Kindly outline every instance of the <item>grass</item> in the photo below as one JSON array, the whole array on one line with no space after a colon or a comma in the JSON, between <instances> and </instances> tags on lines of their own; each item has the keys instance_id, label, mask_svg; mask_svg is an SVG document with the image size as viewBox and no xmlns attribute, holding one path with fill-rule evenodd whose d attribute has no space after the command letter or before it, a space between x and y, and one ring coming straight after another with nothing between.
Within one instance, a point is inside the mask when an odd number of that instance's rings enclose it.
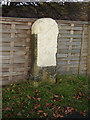
<instances>
[{"instance_id":1,"label":"grass","mask_svg":"<svg viewBox=\"0 0 90 120\"><path fill-rule=\"evenodd\" d=\"M30 81L24 82L26 83L21 82L21 83L15 85L11 85L3 88L2 91L2 99L3 97L2 103L2 107L3 111L2 116L4 118L33 118L35 117L39 119L40 118L54 118L63 117L69 114L72 114L73 116L73 112L78 111L81 115L85 116L88 110L88 88L88 77L84 76L66 75L59 75L57 79L57 83L42 82L36 88Z\"/></svg>"}]
</instances>

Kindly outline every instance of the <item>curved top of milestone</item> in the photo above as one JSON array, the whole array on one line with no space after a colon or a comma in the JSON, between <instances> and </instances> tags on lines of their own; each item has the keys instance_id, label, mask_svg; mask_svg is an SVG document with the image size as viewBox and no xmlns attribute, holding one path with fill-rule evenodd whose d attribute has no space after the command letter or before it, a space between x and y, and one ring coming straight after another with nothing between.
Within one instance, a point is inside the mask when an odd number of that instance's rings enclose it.
<instances>
[{"instance_id":1,"label":"curved top of milestone","mask_svg":"<svg viewBox=\"0 0 90 120\"><path fill-rule=\"evenodd\" d=\"M44 32L44 33L48 32L52 31L54 33L55 31L55 34L58 34L59 30L58 32L58 25L55 20L54 20L51 18L39 18L41 19L36 20L32 26L32 34L39 34ZM50 30L51 31L49 31L49 30Z\"/></svg>"}]
</instances>

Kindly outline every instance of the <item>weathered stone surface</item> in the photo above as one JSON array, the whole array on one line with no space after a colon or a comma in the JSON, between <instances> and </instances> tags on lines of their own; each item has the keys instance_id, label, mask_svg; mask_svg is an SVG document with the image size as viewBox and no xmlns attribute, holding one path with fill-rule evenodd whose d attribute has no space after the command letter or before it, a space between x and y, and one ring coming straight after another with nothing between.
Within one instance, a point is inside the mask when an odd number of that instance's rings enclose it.
<instances>
[{"instance_id":1,"label":"weathered stone surface","mask_svg":"<svg viewBox=\"0 0 90 120\"><path fill-rule=\"evenodd\" d=\"M57 42L58 30L58 26L54 19L48 18L41 18L43 19L38 19L32 26L32 39L31 37L32 45L32 70L31 75L30 75L32 80L34 80L38 82L39 81L47 81L51 82L55 81L56 75L56 60L57 46Z\"/></svg>"},{"instance_id":2,"label":"weathered stone surface","mask_svg":"<svg viewBox=\"0 0 90 120\"><path fill-rule=\"evenodd\" d=\"M32 34L37 34L37 66L42 67L52 66L56 66L56 60L57 44L57 40L58 30L58 26L56 22L54 22L56 21L50 18L42 18L40 19L39 19L33 24L32 29Z\"/></svg>"}]
</instances>

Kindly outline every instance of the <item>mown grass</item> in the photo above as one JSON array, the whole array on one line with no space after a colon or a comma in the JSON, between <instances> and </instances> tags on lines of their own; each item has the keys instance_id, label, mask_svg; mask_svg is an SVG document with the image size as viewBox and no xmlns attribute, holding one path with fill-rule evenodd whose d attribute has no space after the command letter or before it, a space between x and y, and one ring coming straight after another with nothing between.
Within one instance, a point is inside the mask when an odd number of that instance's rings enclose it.
<instances>
[{"instance_id":1,"label":"mown grass","mask_svg":"<svg viewBox=\"0 0 90 120\"><path fill-rule=\"evenodd\" d=\"M57 79L57 83L42 82L36 87L29 81L23 83L23 82L20 83L15 85L11 85L3 88L2 91L2 98L3 98L2 103L3 115L2 113L3 118L53 118L64 117L65 115L72 114L73 116L73 112L78 111L81 115L86 116L86 114L88 110L88 90L88 77L84 76L66 75L59 75Z\"/></svg>"}]
</instances>

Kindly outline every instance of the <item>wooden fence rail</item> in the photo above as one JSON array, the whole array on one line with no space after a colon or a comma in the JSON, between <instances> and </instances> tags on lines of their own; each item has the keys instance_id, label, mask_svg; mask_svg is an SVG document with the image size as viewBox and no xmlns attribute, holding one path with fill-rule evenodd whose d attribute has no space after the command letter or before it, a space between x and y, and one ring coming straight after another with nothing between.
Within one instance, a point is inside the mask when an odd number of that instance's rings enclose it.
<instances>
[{"instance_id":1,"label":"wooden fence rail","mask_svg":"<svg viewBox=\"0 0 90 120\"><path fill-rule=\"evenodd\" d=\"M24 18L16 18L2 17L4 18L0 18L0 24L2 24L2 30L0 27L2 35L2 40L0 40L0 60L2 60L2 62L0 62L0 77L2 80L2 85L6 85L14 82L17 81L25 80L29 78L30 69L31 65L31 46L30 39L31 31L31 27L33 23L36 19ZM90 42L89 38L88 26L89 26L88 22L78 21L57 20L55 21L58 23L59 31L58 40L58 44L57 49L58 47L57 54L57 73L60 74L68 73L75 74L79 74L88 75L88 74L90 70L89 65L90 67L90 62L87 60L90 59L90 54L88 59L88 57L89 51L88 47L90 48L88 45ZM2 53L2 57L1 55Z\"/></svg>"}]
</instances>

